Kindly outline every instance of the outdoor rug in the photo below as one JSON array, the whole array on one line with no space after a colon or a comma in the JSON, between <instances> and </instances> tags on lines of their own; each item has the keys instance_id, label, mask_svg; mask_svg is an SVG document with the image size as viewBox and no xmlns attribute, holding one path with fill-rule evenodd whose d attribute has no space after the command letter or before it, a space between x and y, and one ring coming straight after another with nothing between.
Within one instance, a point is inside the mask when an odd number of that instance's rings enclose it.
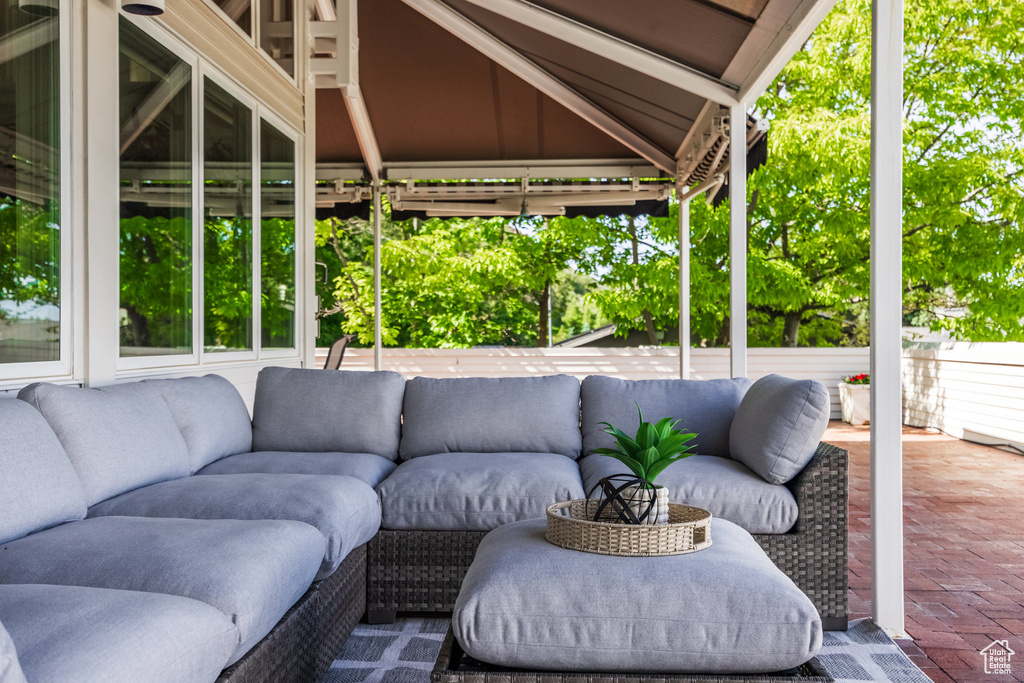
<instances>
[{"instance_id":1,"label":"outdoor rug","mask_svg":"<svg viewBox=\"0 0 1024 683\"><path fill-rule=\"evenodd\" d=\"M429 683L430 675L448 629L450 621L442 619L407 618L398 620L395 624L373 626L359 623L322 683ZM930 683L930 679L918 669L896 644L869 620L863 619L851 623L847 632L826 632L818 660L838 683L870 681L900 683Z\"/></svg>"}]
</instances>

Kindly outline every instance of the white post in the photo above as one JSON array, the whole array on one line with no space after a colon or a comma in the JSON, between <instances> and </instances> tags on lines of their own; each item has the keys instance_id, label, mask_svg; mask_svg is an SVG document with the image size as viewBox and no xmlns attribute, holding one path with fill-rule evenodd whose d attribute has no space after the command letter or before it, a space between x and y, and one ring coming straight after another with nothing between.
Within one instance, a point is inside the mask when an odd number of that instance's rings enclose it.
<instances>
[{"instance_id":1,"label":"white post","mask_svg":"<svg viewBox=\"0 0 1024 683\"><path fill-rule=\"evenodd\" d=\"M902 309L902 196L903 0L872 0L871 186L870 303L871 412L871 489L873 618L879 626L892 634L900 635L904 633L902 474L901 335Z\"/></svg>"},{"instance_id":2,"label":"white post","mask_svg":"<svg viewBox=\"0 0 1024 683\"><path fill-rule=\"evenodd\" d=\"M747 214L746 191L746 113L743 104L730 107L730 140L729 144L730 166L729 172L730 202L730 372L732 377L747 377Z\"/></svg>"},{"instance_id":3,"label":"white post","mask_svg":"<svg viewBox=\"0 0 1024 683\"><path fill-rule=\"evenodd\" d=\"M379 180L373 180L373 226L374 248L374 369L378 371L382 370L382 294L381 271L381 190Z\"/></svg>"},{"instance_id":4,"label":"white post","mask_svg":"<svg viewBox=\"0 0 1024 683\"><path fill-rule=\"evenodd\" d=\"M689 200L680 200L678 208L679 214L678 222L679 236L679 343L680 379L689 379L691 370L690 329L690 229ZM678 186L676 192L677 198L681 197L685 190L682 186Z\"/></svg>"}]
</instances>

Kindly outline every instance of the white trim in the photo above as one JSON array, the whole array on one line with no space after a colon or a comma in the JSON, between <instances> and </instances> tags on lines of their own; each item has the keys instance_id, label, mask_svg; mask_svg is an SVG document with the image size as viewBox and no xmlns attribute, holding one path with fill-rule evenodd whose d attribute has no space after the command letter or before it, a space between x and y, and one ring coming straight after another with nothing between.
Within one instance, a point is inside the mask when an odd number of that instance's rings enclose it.
<instances>
[{"instance_id":1,"label":"white trim","mask_svg":"<svg viewBox=\"0 0 1024 683\"><path fill-rule=\"evenodd\" d=\"M903 143L902 120L903 79L903 0L872 0L871 179L870 304L871 417L870 436L871 467L872 615L877 624L891 634L904 634L902 441L901 340L903 279L902 274L902 239Z\"/></svg>"},{"instance_id":2,"label":"white trim","mask_svg":"<svg viewBox=\"0 0 1024 683\"><path fill-rule=\"evenodd\" d=\"M656 79L674 87L725 105L738 104L739 87L590 26L525 0L467 0L472 4L604 58Z\"/></svg>"},{"instance_id":3,"label":"white trim","mask_svg":"<svg viewBox=\"0 0 1024 683\"><path fill-rule=\"evenodd\" d=\"M690 281L690 223L689 200L680 200L678 204L679 276L679 368L681 379L689 379L691 372L691 360L690 335L691 329L690 308L691 304ZM677 198L682 194L677 187Z\"/></svg>"},{"instance_id":4,"label":"white trim","mask_svg":"<svg viewBox=\"0 0 1024 683\"><path fill-rule=\"evenodd\" d=\"M381 223L381 212L382 208L380 183L376 180L373 184L373 253L374 261L373 265L374 275L374 370L382 370L382 313L381 250L382 246Z\"/></svg>"},{"instance_id":5,"label":"white trim","mask_svg":"<svg viewBox=\"0 0 1024 683\"><path fill-rule=\"evenodd\" d=\"M375 180L380 180L383 174L383 161L366 105L358 85L342 90L343 97L362 157L371 176Z\"/></svg>"},{"instance_id":6,"label":"white trim","mask_svg":"<svg viewBox=\"0 0 1024 683\"><path fill-rule=\"evenodd\" d=\"M675 171L675 160L666 152L635 130L470 20L437 0L402 0L407 4L534 87L555 100L610 136L669 173Z\"/></svg>"},{"instance_id":7,"label":"white trim","mask_svg":"<svg viewBox=\"0 0 1024 683\"><path fill-rule=\"evenodd\" d=\"M788 17L779 15L778 11L768 13L773 3L769 4L725 73L729 77L734 63L738 68L745 58L744 49L749 43L751 52L761 55L756 64L745 77L740 88L738 99L742 103L752 104L781 72L839 0L801 0Z\"/></svg>"},{"instance_id":8,"label":"white trim","mask_svg":"<svg viewBox=\"0 0 1024 683\"><path fill-rule=\"evenodd\" d=\"M729 184L730 204L730 354L730 371L732 377L746 377L748 373L747 352L747 258L746 145L746 110L741 104L730 108L729 144L730 154Z\"/></svg>"}]
</instances>

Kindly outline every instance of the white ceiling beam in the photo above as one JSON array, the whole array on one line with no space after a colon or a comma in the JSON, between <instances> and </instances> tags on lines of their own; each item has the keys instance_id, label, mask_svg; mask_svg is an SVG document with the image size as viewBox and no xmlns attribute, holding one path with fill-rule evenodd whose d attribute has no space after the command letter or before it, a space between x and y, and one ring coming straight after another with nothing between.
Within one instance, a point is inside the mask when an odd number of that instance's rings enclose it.
<instances>
[{"instance_id":1,"label":"white ceiling beam","mask_svg":"<svg viewBox=\"0 0 1024 683\"><path fill-rule=\"evenodd\" d=\"M328 22L336 20L336 12L332 0L314 0L314 7L317 16L320 21Z\"/></svg>"},{"instance_id":2,"label":"white ceiling beam","mask_svg":"<svg viewBox=\"0 0 1024 683\"><path fill-rule=\"evenodd\" d=\"M737 104L739 87L693 68L679 63L642 47L525 0L468 0L468 2L614 62L678 88L723 105Z\"/></svg>"},{"instance_id":3,"label":"white ceiling beam","mask_svg":"<svg viewBox=\"0 0 1024 683\"><path fill-rule=\"evenodd\" d=\"M220 7L233 21L237 22L241 17L250 7L250 0L228 0Z\"/></svg>"},{"instance_id":4,"label":"white ceiling beam","mask_svg":"<svg viewBox=\"0 0 1024 683\"><path fill-rule=\"evenodd\" d=\"M33 22L3 36L0 40L0 65L7 63L38 48L57 40L59 29L58 17L48 17Z\"/></svg>"},{"instance_id":5,"label":"white ceiling beam","mask_svg":"<svg viewBox=\"0 0 1024 683\"><path fill-rule=\"evenodd\" d=\"M657 178L666 175L663 171L641 159L633 160L567 159L554 161L548 160L527 160L503 163L499 161L478 162L470 161L448 162L395 162L386 165L389 179L396 180L528 179Z\"/></svg>"},{"instance_id":6,"label":"white ceiling beam","mask_svg":"<svg viewBox=\"0 0 1024 683\"><path fill-rule=\"evenodd\" d=\"M363 159L370 174L374 180L380 180L383 175L383 162L381 153L378 146L373 128L361 91L357 88L342 89L346 106L357 140Z\"/></svg>"},{"instance_id":7,"label":"white ceiling beam","mask_svg":"<svg viewBox=\"0 0 1024 683\"><path fill-rule=\"evenodd\" d=\"M783 69L806 42L812 33L836 4L838 0L776 0L769 3L725 72L724 77L731 81L740 83L739 98L748 109L771 84Z\"/></svg>"},{"instance_id":8,"label":"white ceiling beam","mask_svg":"<svg viewBox=\"0 0 1024 683\"><path fill-rule=\"evenodd\" d=\"M674 173L676 164L672 156L638 132L476 24L438 0L402 0L407 4L505 68L666 172Z\"/></svg>"}]
</instances>

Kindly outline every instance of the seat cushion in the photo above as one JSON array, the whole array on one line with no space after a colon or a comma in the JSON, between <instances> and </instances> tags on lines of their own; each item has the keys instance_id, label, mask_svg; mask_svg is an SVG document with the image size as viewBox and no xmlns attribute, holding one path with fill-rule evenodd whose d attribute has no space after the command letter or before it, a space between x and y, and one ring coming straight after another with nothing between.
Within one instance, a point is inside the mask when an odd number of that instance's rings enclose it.
<instances>
[{"instance_id":1,"label":"seat cushion","mask_svg":"<svg viewBox=\"0 0 1024 683\"><path fill-rule=\"evenodd\" d=\"M394 460L398 458L402 406L405 384L403 376L394 372L369 372L303 369L269 367L261 370L258 377L253 414L253 451L335 452L370 453Z\"/></svg>"},{"instance_id":2,"label":"seat cushion","mask_svg":"<svg viewBox=\"0 0 1024 683\"><path fill-rule=\"evenodd\" d=\"M211 476L195 476L142 488L100 503L89 510L89 517L122 516L199 519L290 520L307 523L320 531L326 540L326 548L316 580L329 576L354 548L368 541L380 529L380 502L371 487L352 477L279 474L235 474Z\"/></svg>"},{"instance_id":3,"label":"seat cushion","mask_svg":"<svg viewBox=\"0 0 1024 683\"><path fill-rule=\"evenodd\" d=\"M57 437L39 412L25 402L13 399L0 399L0 544L35 531L69 521L84 518L86 507L84 490Z\"/></svg>"},{"instance_id":4,"label":"seat cushion","mask_svg":"<svg viewBox=\"0 0 1024 683\"><path fill-rule=\"evenodd\" d=\"M581 390L581 424L584 452L589 455L597 448L609 448L614 446L614 439L604 432L605 427L600 422L608 422L632 436L639 427L638 404L646 421L654 423L665 417L682 420L680 427L698 434L692 443L700 454L730 457L729 435L734 415L751 382L745 378L714 380L623 380L605 376L591 375L583 379Z\"/></svg>"},{"instance_id":5,"label":"seat cushion","mask_svg":"<svg viewBox=\"0 0 1024 683\"><path fill-rule=\"evenodd\" d=\"M188 450L165 400L152 385L136 382L91 389L36 383L22 389L18 396L40 411L59 439L83 485L87 506L135 488L186 476L190 473Z\"/></svg>"},{"instance_id":6,"label":"seat cushion","mask_svg":"<svg viewBox=\"0 0 1024 683\"><path fill-rule=\"evenodd\" d=\"M794 478L811 460L828 425L831 411L831 403L828 391L821 383L811 380L794 380L778 375L769 375L758 380L751 386L737 410L730 432L732 456L771 483L782 484Z\"/></svg>"},{"instance_id":7,"label":"seat cushion","mask_svg":"<svg viewBox=\"0 0 1024 683\"><path fill-rule=\"evenodd\" d=\"M768 673L795 667L812 658L822 646L822 624L814 605L792 581L776 567L748 532L724 520L712 520L710 548L692 554L647 558L598 555L560 548L545 540L546 519L534 519L504 526L485 536L465 579L453 611L453 635L471 657L496 665L558 671L652 673Z\"/></svg>"},{"instance_id":8,"label":"seat cushion","mask_svg":"<svg viewBox=\"0 0 1024 683\"><path fill-rule=\"evenodd\" d=\"M238 633L230 618L203 602L182 597L151 593L83 587L29 584L0 586L0 611L15 643L25 675L32 681L102 681L106 683L207 683L215 680L230 658L238 641Z\"/></svg>"},{"instance_id":9,"label":"seat cushion","mask_svg":"<svg viewBox=\"0 0 1024 683\"><path fill-rule=\"evenodd\" d=\"M545 515L546 507L558 501L582 498L583 489L577 464L560 454L538 453L447 453L418 458L402 463L378 488L383 512L383 528L397 530L488 530L513 521Z\"/></svg>"},{"instance_id":10,"label":"seat cushion","mask_svg":"<svg viewBox=\"0 0 1024 683\"><path fill-rule=\"evenodd\" d=\"M453 378L441 379L417 377L407 382L404 406L401 454L403 459L450 452L481 452L500 453L513 452L558 453L575 459L580 455L581 443L579 427L579 381L567 375L535 377L493 378Z\"/></svg>"},{"instance_id":11,"label":"seat cushion","mask_svg":"<svg viewBox=\"0 0 1024 683\"><path fill-rule=\"evenodd\" d=\"M211 374L207 376L145 381L157 389L167 403L175 422L187 445L190 461L190 471L194 472L223 457L252 450L252 425L247 407L235 386L221 376Z\"/></svg>"},{"instance_id":12,"label":"seat cushion","mask_svg":"<svg viewBox=\"0 0 1024 683\"><path fill-rule=\"evenodd\" d=\"M794 494L785 486L770 484L739 462L714 456L694 455L670 466L657 477L657 483L668 488L670 502L687 504L706 509L717 519L725 519L738 525L750 533L767 534L780 534L789 531L797 521L799 510ZM616 459L601 455L590 455L579 462L585 490L589 495L602 477L619 474L630 474L628 468Z\"/></svg>"},{"instance_id":13,"label":"seat cushion","mask_svg":"<svg viewBox=\"0 0 1024 683\"><path fill-rule=\"evenodd\" d=\"M0 683L27 683L25 676L20 664L14 643L2 623L0 623Z\"/></svg>"},{"instance_id":14,"label":"seat cushion","mask_svg":"<svg viewBox=\"0 0 1024 683\"><path fill-rule=\"evenodd\" d=\"M229 666L263 638L310 586L322 562L325 548L324 538L315 528L301 522L167 519L105 517L74 522L26 536L5 545L0 570L0 583L32 583L119 589L173 595L195 599L212 606L229 617L239 633Z\"/></svg>"},{"instance_id":15,"label":"seat cushion","mask_svg":"<svg viewBox=\"0 0 1024 683\"><path fill-rule=\"evenodd\" d=\"M380 456L363 453L324 453L260 451L251 453L242 453L219 460L200 470L197 474L242 474L246 473L336 475L353 477L375 487L396 468L396 463Z\"/></svg>"}]
</instances>

